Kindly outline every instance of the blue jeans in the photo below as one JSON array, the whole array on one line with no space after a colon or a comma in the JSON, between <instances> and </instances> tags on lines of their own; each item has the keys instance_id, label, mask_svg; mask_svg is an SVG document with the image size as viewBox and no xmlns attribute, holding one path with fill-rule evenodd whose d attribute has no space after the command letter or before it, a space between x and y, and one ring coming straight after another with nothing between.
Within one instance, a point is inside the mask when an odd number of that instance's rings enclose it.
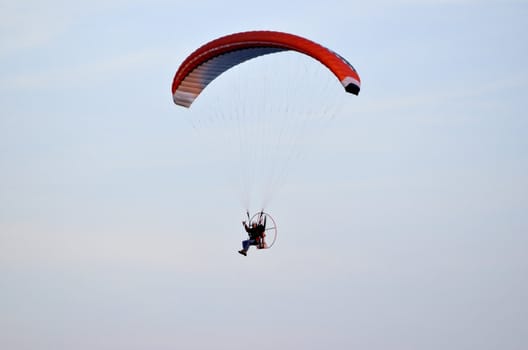
<instances>
[{"instance_id":1,"label":"blue jeans","mask_svg":"<svg viewBox=\"0 0 528 350\"><path fill-rule=\"evenodd\" d=\"M257 240L253 239L250 239L242 241L242 246L245 251L247 251L251 245L258 245Z\"/></svg>"}]
</instances>

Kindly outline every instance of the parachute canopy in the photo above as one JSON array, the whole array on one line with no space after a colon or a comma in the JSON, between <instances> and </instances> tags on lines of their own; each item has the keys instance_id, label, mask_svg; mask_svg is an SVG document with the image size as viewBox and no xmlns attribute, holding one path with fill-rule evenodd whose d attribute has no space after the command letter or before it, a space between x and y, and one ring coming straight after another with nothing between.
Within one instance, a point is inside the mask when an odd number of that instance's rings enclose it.
<instances>
[{"instance_id":1,"label":"parachute canopy","mask_svg":"<svg viewBox=\"0 0 528 350\"><path fill-rule=\"evenodd\" d=\"M360 88L360 78L354 67L342 57L328 48L302 37L287 33L270 31L250 31L228 35L214 40L200 47L184 60L175 75L172 86L173 101L178 105L189 107L207 85L224 72L241 63L256 57L273 53L290 50L305 54L317 60L326 66L336 77L341 83L347 92L358 95Z\"/></svg>"}]
</instances>

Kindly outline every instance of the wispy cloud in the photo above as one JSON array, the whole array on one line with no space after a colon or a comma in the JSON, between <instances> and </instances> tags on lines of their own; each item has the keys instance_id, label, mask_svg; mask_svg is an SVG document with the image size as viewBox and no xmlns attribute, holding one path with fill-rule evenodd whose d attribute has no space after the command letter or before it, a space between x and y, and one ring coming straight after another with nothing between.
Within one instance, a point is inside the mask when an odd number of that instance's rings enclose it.
<instances>
[{"instance_id":1,"label":"wispy cloud","mask_svg":"<svg viewBox=\"0 0 528 350\"><path fill-rule=\"evenodd\" d=\"M120 75L147 67L156 66L160 64L166 64L171 61L171 56L168 51L152 49L148 49L140 51L127 53L122 55L110 57L96 61L84 63L68 67L38 72L30 72L10 77L6 77L0 80L0 89L32 89L55 88L59 87L66 88L77 87L101 83Z\"/></svg>"},{"instance_id":2,"label":"wispy cloud","mask_svg":"<svg viewBox=\"0 0 528 350\"><path fill-rule=\"evenodd\" d=\"M71 2L62 0L48 0L44 1L34 0L23 0L19 1L0 1L0 57L15 54L23 50L45 47L51 43L58 37L72 26L81 18L117 11L130 2L122 0L116 0L104 1L100 0ZM146 5L154 2L150 2L144 1ZM139 4L142 1L134 1Z\"/></svg>"},{"instance_id":3,"label":"wispy cloud","mask_svg":"<svg viewBox=\"0 0 528 350\"><path fill-rule=\"evenodd\" d=\"M362 112L375 112L392 111L412 107L431 105L435 105L461 99L482 97L487 95L491 96L502 90L515 88L528 87L528 76L522 73L521 75L506 77L486 82L476 81L469 85L454 87L447 91L443 89L439 90L437 89L402 95L402 93L393 97L388 97L369 99L365 102L361 102L357 108Z\"/></svg>"},{"instance_id":4,"label":"wispy cloud","mask_svg":"<svg viewBox=\"0 0 528 350\"><path fill-rule=\"evenodd\" d=\"M82 14L81 5L77 8L71 3L63 1L43 1L24 0L20 1L4 2L0 4L0 57L9 54L15 54L21 50L34 49L32 48L44 47L52 42L57 36L66 31L71 24Z\"/></svg>"},{"instance_id":5,"label":"wispy cloud","mask_svg":"<svg viewBox=\"0 0 528 350\"><path fill-rule=\"evenodd\" d=\"M130 267L139 266L155 268L169 268L183 272L201 268L200 259L205 254L214 254L213 248L203 242L203 248L200 254L192 253L188 248L189 235L183 232L159 234L151 232L147 234L131 230L125 234L118 229L105 229L97 232L85 230L84 232L50 232L45 228L36 228L29 224L23 224L16 227L3 227L4 232L0 236L2 243L0 250L0 262L3 267L60 266L97 266Z\"/></svg>"}]
</instances>

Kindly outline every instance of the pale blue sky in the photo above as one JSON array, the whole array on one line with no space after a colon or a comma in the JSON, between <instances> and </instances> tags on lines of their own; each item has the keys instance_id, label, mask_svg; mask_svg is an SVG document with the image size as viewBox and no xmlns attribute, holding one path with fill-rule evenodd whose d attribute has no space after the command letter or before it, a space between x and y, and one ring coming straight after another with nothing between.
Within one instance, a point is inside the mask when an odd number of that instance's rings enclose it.
<instances>
[{"instance_id":1,"label":"pale blue sky","mask_svg":"<svg viewBox=\"0 0 528 350\"><path fill-rule=\"evenodd\" d=\"M528 345L528 215L528 119L526 115L528 86L528 1L442 0L305 2L272 0L264 2L116 1L0 1L0 348L5 349L319 349L526 349ZM188 111L173 105L169 87L179 63L196 47L223 34L254 29L280 30L308 37L341 53L356 67L363 81L361 95L355 97L291 171L289 179L269 208L279 223L279 239L274 249L242 257L236 253L243 235L240 222L244 215L235 194L216 173L223 171L213 146L190 126Z\"/></svg>"}]
</instances>

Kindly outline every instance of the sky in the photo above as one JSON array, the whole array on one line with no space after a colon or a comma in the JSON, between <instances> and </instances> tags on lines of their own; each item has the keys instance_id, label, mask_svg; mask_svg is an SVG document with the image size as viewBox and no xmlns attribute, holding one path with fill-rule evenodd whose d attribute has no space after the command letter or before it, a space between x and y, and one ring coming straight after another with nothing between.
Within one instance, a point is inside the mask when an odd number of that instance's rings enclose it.
<instances>
[{"instance_id":1,"label":"sky","mask_svg":"<svg viewBox=\"0 0 528 350\"><path fill-rule=\"evenodd\" d=\"M80 349L345 349L528 349L528 146L526 113L528 86L528 2L523 0L470 0L276 1L64 1L0 0L0 348L13 350ZM192 121L203 116L199 108L186 110L173 104L169 86L180 63L195 48L224 34L259 29L284 31L307 37L339 52L353 64L363 81L359 97L345 95L347 102L320 136L306 141L306 154L289 169L289 176L266 210L276 219L279 231L276 245L267 251L250 250L247 258L238 254L245 208L221 174L229 168L207 126L197 131ZM260 69L257 60L247 71Z\"/></svg>"}]
</instances>

